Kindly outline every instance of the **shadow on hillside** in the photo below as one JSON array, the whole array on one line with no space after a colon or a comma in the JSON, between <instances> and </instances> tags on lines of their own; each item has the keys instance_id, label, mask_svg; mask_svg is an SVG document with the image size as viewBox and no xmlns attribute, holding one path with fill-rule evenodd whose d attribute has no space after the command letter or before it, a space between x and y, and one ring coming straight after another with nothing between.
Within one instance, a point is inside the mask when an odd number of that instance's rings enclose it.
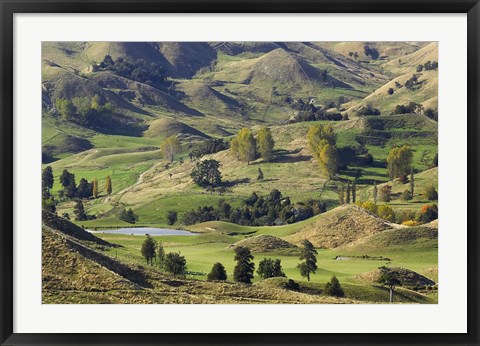
<instances>
[{"instance_id":1,"label":"shadow on hillside","mask_svg":"<svg viewBox=\"0 0 480 346\"><path fill-rule=\"evenodd\" d=\"M226 188L230 188L240 184L245 184L250 182L250 178L240 178L242 179L237 179L229 181L224 181L222 184L222 186Z\"/></svg>"},{"instance_id":2,"label":"shadow on hillside","mask_svg":"<svg viewBox=\"0 0 480 346\"><path fill-rule=\"evenodd\" d=\"M272 160L268 161L271 163L291 163L309 161L313 158L311 156L303 155L299 155L302 149L300 148L298 149L292 150L290 151L281 149L274 152L274 156ZM265 163L265 161L259 161L261 162L256 162L252 163L252 165Z\"/></svg>"}]
</instances>

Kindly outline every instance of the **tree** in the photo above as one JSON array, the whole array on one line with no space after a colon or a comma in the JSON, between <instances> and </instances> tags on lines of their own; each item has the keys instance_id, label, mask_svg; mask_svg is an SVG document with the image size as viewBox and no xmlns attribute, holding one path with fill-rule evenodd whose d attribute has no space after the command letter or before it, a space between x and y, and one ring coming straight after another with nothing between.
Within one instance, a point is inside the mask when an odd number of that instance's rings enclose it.
<instances>
[{"instance_id":1,"label":"tree","mask_svg":"<svg viewBox=\"0 0 480 346\"><path fill-rule=\"evenodd\" d=\"M108 176L106 178L106 191L107 195L110 195L112 192L112 183L111 178L112 177Z\"/></svg>"},{"instance_id":2,"label":"tree","mask_svg":"<svg viewBox=\"0 0 480 346\"><path fill-rule=\"evenodd\" d=\"M221 181L221 173L219 170L220 164L218 161L211 159L213 160L204 160L200 162L197 162L196 166L190 175L195 183L200 186L205 187L209 187L214 188L219 185L220 185Z\"/></svg>"},{"instance_id":3,"label":"tree","mask_svg":"<svg viewBox=\"0 0 480 346\"><path fill-rule=\"evenodd\" d=\"M431 204L433 205L427 205L423 206L420 212L419 214L418 212L417 220L422 223L427 223L432 221L438 218L438 208L436 204Z\"/></svg>"},{"instance_id":4,"label":"tree","mask_svg":"<svg viewBox=\"0 0 480 346\"><path fill-rule=\"evenodd\" d=\"M92 193L92 186L86 179L82 178L79 183L78 187L77 188L77 197L81 199L83 199L91 197Z\"/></svg>"},{"instance_id":5,"label":"tree","mask_svg":"<svg viewBox=\"0 0 480 346\"><path fill-rule=\"evenodd\" d=\"M345 191L344 184L342 183L339 184L341 185L337 187L339 202L340 206L341 205L345 204Z\"/></svg>"},{"instance_id":6,"label":"tree","mask_svg":"<svg viewBox=\"0 0 480 346\"><path fill-rule=\"evenodd\" d=\"M256 152L256 141L250 129L246 128L241 128L236 137L232 139L231 144L231 149L234 154L239 160L247 162L248 165L250 161L255 160Z\"/></svg>"},{"instance_id":7,"label":"tree","mask_svg":"<svg viewBox=\"0 0 480 346\"><path fill-rule=\"evenodd\" d=\"M410 190L411 198L413 198L414 194L414 189L415 185L414 180L414 171L412 166L410 173Z\"/></svg>"},{"instance_id":8,"label":"tree","mask_svg":"<svg viewBox=\"0 0 480 346\"><path fill-rule=\"evenodd\" d=\"M260 261L259 266L257 270L258 275L259 274L262 279L265 279L273 277L285 277L281 264L281 260L279 259L264 258L264 259Z\"/></svg>"},{"instance_id":9,"label":"tree","mask_svg":"<svg viewBox=\"0 0 480 346\"><path fill-rule=\"evenodd\" d=\"M319 145L322 140L325 140L324 144L329 144L335 147L336 143L336 136L334 132L332 127L328 125L316 124L318 125L313 125L309 127L307 134L307 140L309 148L315 158L318 158L320 153L319 149Z\"/></svg>"},{"instance_id":10,"label":"tree","mask_svg":"<svg viewBox=\"0 0 480 346\"><path fill-rule=\"evenodd\" d=\"M53 188L54 180L53 171L51 166L46 166L42 172L42 187L49 190Z\"/></svg>"},{"instance_id":11,"label":"tree","mask_svg":"<svg viewBox=\"0 0 480 346\"><path fill-rule=\"evenodd\" d=\"M430 185L424 188L423 194L428 200L433 201L438 199L438 194L434 186Z\"/></svg>"},{"instance_id":12,"label":"tree","mask_svg":"<svg viewBox=\"0 0 480 346\"><path fill-rule=\"evenodd\" d=\"M393 88L389 88L388 90L388 94L391 95L394 93L394 89Z\"/></svg>"},{"instance_id":13,"label":"tree","mask_svg":"<svg viewBox=\"0 0 480 346\"><path fill-rule=\"evenodd\" d=\"M333 276L330 281L325 286L325 293L330 296L339 297L344 297L345 295L339 281L336 276Z\"/></svg>"},{"instance_id":14,"label":"tree","mask_svg":"<svg viewBox=\"0 0 480 346\"><path fill-rule=\"evenodd\" d=\"M311 273L315 273L318 268L316 263L317 263L316 256L317 252L311 242L305 239L302 243L303 246L301 255L299 260L304 260L298 266L300 273L302 277L306 277L309 282Z\"/></svg>"},{"instance_id":15,"label":"tree","mask_svg":"<svg viewBox=\"0 0 480 346\"><path fill-rule=\"evenodd\" d=\"M379 205L377 209L377 215L381 218L390 222L395 222L395 213L391 207L387 205Z\"/></svg>"},{"instance_id":16,"label":"tree","mask_svg":"<svg viewBox=\"0 0 480 346\"><path fill-rule=\"evenodd\" d=\"M401 195L401 199L405 201L408 201L413 199L413 197L411 191L412 190L405 190Z\"/></svg>"},{"instance_id":17,"label":"tree","mask_svg":"<svg viewBox=\"0 0 480 346\"><path fill-rule=\"evenodd\" d=\"M329 144L324 144L320 152L318 160L320 167L321 171L325 173L331 180L337 171L338 164L337 157L337 152L336 147Z\"/></svg>"},{"instance_id":18,"label":"tree","mask_svg":"<svg viewBox=\"0 0 480 346\"><path fill-rule=\"evenodd\" d=\"M264 177L263 171L262 171L260 167L258 170L258 175L257 180L259 181L263 181Z\"/></svg>"},{"instance_id":19,"label":"tree","mask_svg":"<svg viewBox=\"0 0 480 346\"><path fill-rule=\"evenodd\" d=\"M207 277L207 281L226 281L227 279L227 274L224 266L219 262L218 262L213 265L213 266L210 272Z\"/></svg>"},{"instance_id":20,"label":"tree","mask_svg":"<svg viewBox=\"0 0 480 346\"><path fill-rule=\"evenodd\" d=\"M347 181L346 194L346 203L349 204L350 204L350 198L351 190L350 183L351 182Z\"/></svg>"},{"instance_id":21,"label":"tree","mask_svg":"<svg viewBox=\"0 0 480 346\"><path fill-rule=\"evenodd\" d=\"M270 129L266 127L264 127L258 132L256 140L258 147L258 151L260 155L265 161L269 161L272 159L273 155L273 150L275 142L274 142Z\"/></svg>"},{"instance_id":22,"label":"tree","mask_svg":"<svg viewBox=\"0 0 480 346\"><path fill-rule=\"evenodd\" d=\"M92 183L92 194L93 198L97 198L98 196L98 182L97 178L94 178L93 182Z\"/></svg>"},{"instance_id":23,"label":"tree","mask_svg":"<svg viewBox=\"0 0 480 346\"><path fill-rule=\"evenodd\" d=\"M352 183L352 203L356 203L356 179L354 179Z\"/></svg>"},{"instance_id":24,"label":"tree","mask_svg":"<svg viewBox=\"0 0 480 346\"><path fill-rule=\"evenodd\" d=\"M165 258L165 251L161 242L159 242L157 247L156 252L157 263L158 267L162 269L164 268Z\"/></svg>"},{"instance_id":25,"label":"tree","mask_svg":"<svg viewBox=\"0 0 480 346\"><path fill-rule=\"evenodd\" d=\"M377 199L378 191L376 183L376 181L374 181L373 192L373 197L375 206L377 203Z\"/></svg>"},{"instance_id":26,"label":"tree","mask_svg":"<svg viewBox=\"0 0 480 346\"><path fill-rule=\"evenodd\" d=\"M255 266L253 262L254 257L253 256L248 248L240 246L236 246L235 249L235 256L234 258L237 263L234 269L234 280L238 282L249 284L251 283L251 280L254 276L254 272Z\"/></svg>"},{"instance_id":27,"label":"tree","mask_svg":"<svg viewBox=\"0 0 480 346\"><path fill-rule=\"evenodd\" d=\"M380 197L381 201L386 202L390 202L391 200L391 191L392 187L389 185L384 185L380 190Z\"/></svg>"},{"instance_id":28,"label":"tree","mask_svg":"<svg viewBox=\"0 0 480 346\"><path fill-rule=\"evenodd\" d=\"M177 137L175 136L169 136L164 142L161 146L161 150L166 160L172 163L174 161L175 155L181 152L181 144Z\"/></svg>"},{"instance_id":29,"label":"tree","mask_svg":"<svg viewBox=\"0 0 480 346\"><path fill-rule=\"evenodd\" d=\"M119 219L128 223L135 224L138 220L138 216L134 213L132 209L131 208L129 209L122 209L119 214Z\"/></svg>"},{"instance_id":30,"label":"tree","mask_svg":"<svg viewBox=\"0 0 480 346\"><path fill-rule=\"evenodd\" d=\"M62 184L64 192L67 188L67 187L72 185L72 179L74 182L75 188L76 190L75 178L75 174L69 172L68 170L64 169L59 179L61 185Z\"/></svg>"},{"instance_id":31,"label":"tree","mask_svg":"<svg viewBox=\"0 0 480 346\"><path fill-rule=\"evenodd\" d=\"M167 214L167 221L168 225L174 225L177 220L177 212L175 211L168 211Z\"/></svg>"},{"instance_id":32,"label":"tree","mask_svg":"<svg viewBox=\"0 0 480 346\"><path fill-rule=\"evenodd\" d=\"M404 145L401 147L395 147L390 150L389 154L386 159L388 166L388 170L390 181L402 175L407 175L411 173L411 165L413 157L412 151L408 145Z\"/></svg>"},{"instance_id":33,"label":"tree","mask_svg":"<svg viewBox=\"0 0 480 346\"><path fill-rule=\"evenodd\" d=\"M64 196L65 196L69 198L75 198L77 195L77 189L74 176L73 177L69 182L68 187L67 185L64 189Z\"/></svg>"},{"instance_id":34,"label":"tree","mask_svg":"<svg viewBox=\"0 0 480 346\"><path fill-rule=\"evenodd\" d=\"M55 107L62 117L68 120L74 118L75 114L75 108L72 102L69 100L58 98L57 98L55 102Z\"/></svg>"},{"instance_id":35,"label":"tree","mask_svg":"<svg viewBox=\"0 0 480 346\"><path fill-rule=\"evenodd\" d=\"M321 171L331 179L336 172L338 164L336 144L336 136L331 126L327 125L318 124L310 126L307 135L307 140L309 148L313 155L318 161Z\"/></svg>"},{"instance_id":36,"label":"tree","mask_svg":"<svg viewBox=\"0 0 480 346\"><path fill-rule=\"evenodd\" d=\"M74 209L74 213L76 216L75 220L78 221L83 221L87 220L87 215L86 215L82 201L79 198L76 202Z\"/></svg>"},{"instance_id":37,"label":"tree","mask_svg":"<svg viewBox=\"0 0 480 346\"><path fill-rule=\"evenodd\" d=\"M379 268L381 271L381 275L378 280L378 283L383 284L383 285L388 287L390 291L389 300L391 304L393 302L393 298L394 290L396 286L401 286L401 283L396 273L393 271L385 267L381 267Z\"/></svg>"},{"instance_id":38,"label":"tree","mask_svg":"<svg viewBox=\"0 0 480 346\"><path fill-rule=\"evenodd\" d=\"M147 264L153 265L153 260L156 256L156 249L157 243L151 236L147 234L146 238L142 244L141 249L141 253L147 262Z\"/></svg>"},{"instance_id":39,"label":"tree","mask_svg":"<svg viewBox=\"0 0 480 346\"><path fill-rule=\"evenodd\" d=\"M165 256L165 260L164 267L166 271L175 275L185 275L186 269L187 269L186 264L186 260L184 256L183 256L179 253L169 253Z\"/></svg>"}]
</instances>

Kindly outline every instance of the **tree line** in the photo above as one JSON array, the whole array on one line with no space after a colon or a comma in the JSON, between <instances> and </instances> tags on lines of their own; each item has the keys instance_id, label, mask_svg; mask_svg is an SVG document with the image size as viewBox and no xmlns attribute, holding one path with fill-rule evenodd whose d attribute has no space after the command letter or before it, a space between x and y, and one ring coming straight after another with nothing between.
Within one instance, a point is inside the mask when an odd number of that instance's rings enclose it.
<instances>
[{"instance_id":1,"label":"tree line","mask_svg":"<svg viewBox=\"0 0 480 346\"><path fill-rule=\"evenodd\" d=\"M187 273L187 263L185 257L179 253L173 252L166 254L162 244L158 242L148 234L141 247L141 253L148 265L152 266L156 265L160 269L177 276L185 276ZM255 274L255 268L254 257L249 248L240 246L234 247L234 259L236 263L233 272L233 280L238 283L251 284ZM301 276L306 278L310 282L311 275L315 273L318 268L316 255L317 251L309 240L302 241L302 248L300 258L301 262L297 266ZM259 263L257 273L261 279L266 279L276 277L286 277L282 267L280 259L264 258ZM207 281L226 281L228 277L224 266L221 262L216 262L207 276ZM338 280L336 277L332 277L331 281L325 285L325 292L329 295L339 297L343 297L344 293ZM292 287L300 288L293 280L289 280L288 284Z\"/></svg>"},{"instance_id":2,"label":"tree line","mask_svg":"<svg viewBox=\"0 0 480 346\"><path fill-rule=\"evenodd\" d=\"M289 224L301 221L326 211L325 205L319 200L310 199L305 202L301 202L294 204L291 202L289 197L283 197L279 190L273 189L268 196L260 196L254 192L247 198L242 201L242 206L237 208L233 207L222 199L216 206L203 206L186 213L183 218L183 223L186 225L209 221L220 220L248 226L264 226Z\"/></svg>"}]
</instances>

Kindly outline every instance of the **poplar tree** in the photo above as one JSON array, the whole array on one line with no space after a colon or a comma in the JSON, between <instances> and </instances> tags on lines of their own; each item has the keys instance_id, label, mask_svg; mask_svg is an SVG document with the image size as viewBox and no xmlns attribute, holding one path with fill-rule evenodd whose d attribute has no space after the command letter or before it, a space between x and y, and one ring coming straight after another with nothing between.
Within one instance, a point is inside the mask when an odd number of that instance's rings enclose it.
<instances>
[{"instance_id":1,"label":"poplar tree","mask_svg":"<svg viewBox=\"0 0 480 346\"><path fill-rule=\"evenodd\" d=\"M264 127L258 132L256 142L257 140L259 154L265 161L269 161L272 159L274 146L275 143L271 133L270 129L266 127Z\"/></svg>"},{"instance_id":2,"label":"poplar tree","mask_svg":"<svg viewBox=\"0 0 480 346\"><path fill-rule=\"evenodd\" d=\"M181 144L177 137L175 136L169 136L161 146L161 150L164 156L164 158L170 162L173 162L176 155L181 152Z\"/></svg>"},{"instance_id":3,"label":"poplar tree","mask_svg":"<svg viewBox=\"0 0 480 346\"><path fill-rule=\"evenodd\" d=\"M107 195L110 195L112 192L112 185L111 178L112 177L108 176L106 178L106 183L105 187Z\"/></svg>"},{"instance_id":4,"label":"poplar tree","mask_svg":"<svg viewBox=\"0 0 480 346\"><path fill-rule=\"evenodd\" d=\"M92 196L95 198L99 197L98 196L98 182L97 178L94 178L94 179L92 183Z\"/></svg>"},{"instance_id":5,"label":"poplar tree","mask_svg":"<svg viewBox=\"0 0 480 346\"><path fill-rule=\"evenodd\" d=\"M415 187L414 178L414 171L412 166L410 173L410 192L413 199L414 193L414 185Z\"/></svg>"}]
</instances>

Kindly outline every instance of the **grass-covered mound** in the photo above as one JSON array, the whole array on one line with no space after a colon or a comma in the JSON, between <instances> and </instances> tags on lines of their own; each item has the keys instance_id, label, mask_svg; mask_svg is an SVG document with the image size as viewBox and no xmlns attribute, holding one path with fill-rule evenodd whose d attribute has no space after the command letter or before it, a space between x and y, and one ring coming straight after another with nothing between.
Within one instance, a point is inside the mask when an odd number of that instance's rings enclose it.
<instances>
[{"instance_id":1,"label":"grass-covered mound","mask_svg":"<svg viewBox=\"0 0 480 346\"><path fill-rule=\"evenodd\" d=\"M293 250L297 249L296 246L284 240L274 236L270 235L260 235L256 236L253 236L242 240L230 246L233 248L241 246L249 248L252 252L261 253L272 252L282 250L284 251L288 249Z\"/></svg>"},{"instance_id":2,"label":"grass-covered mound","mask_svg":"<svg viewBox=\"0 0 480 346\"><path fill-rule=\"evenodd\" d=\"M415 246L418 248L438 248L438 229L420 226L418 227L404 227L396 229L387 230L381 233L375 234L361 239L344 247L346 249L353 252L364 252L378 250L387 251L385 250L400 249L404 248L407 246Z\"/></svg>"},{"instance_id":3,"label":"grass-covered mound","mask_svg":"<svg viewBox=\"0 0 480 346\"><path fill-rule=\"evenodd\" d=\"M346 245L353 242L370 235L376 234L388 229L392 228L392 224L385 221L361 208L354 205L343 205L327 212L321 215L315 222L308 224L298 232L283 238L295 244L300 244L302 240L307 239L317 247L324 248L334 248Z\"/></svg>"},{"instance_id":4,"label":"grass-covered mound","mask_svg":"<svg viewBox=\"0 0 480 346\"><path fill-rule=\"evenodd\" d=\"M362 280L368 281L373 283L377 282L380 277L383 273L393 273L398 279L403 287L419 289L428 287L429 286L434 286L436 283L432 280L414 271L405 268L395 267L390 268L388 267L382 267L382 268L369 272L358 275L358 278Z\"/></svg>"},{"instance_id":5,"label":"grass-covered mound","mask_svg":"<svg viewBox=\"0 0 480 346\"><path fill-rule=\"evenodd\" d=\"M192 127L174 119L165 117L155 120L150 123L148 130L144 132L145 137L150 137L160 139L164 139L171 136L178 136L182 140L205 140L211 137L202 132Z\"/></svg>"}]
</instances>

